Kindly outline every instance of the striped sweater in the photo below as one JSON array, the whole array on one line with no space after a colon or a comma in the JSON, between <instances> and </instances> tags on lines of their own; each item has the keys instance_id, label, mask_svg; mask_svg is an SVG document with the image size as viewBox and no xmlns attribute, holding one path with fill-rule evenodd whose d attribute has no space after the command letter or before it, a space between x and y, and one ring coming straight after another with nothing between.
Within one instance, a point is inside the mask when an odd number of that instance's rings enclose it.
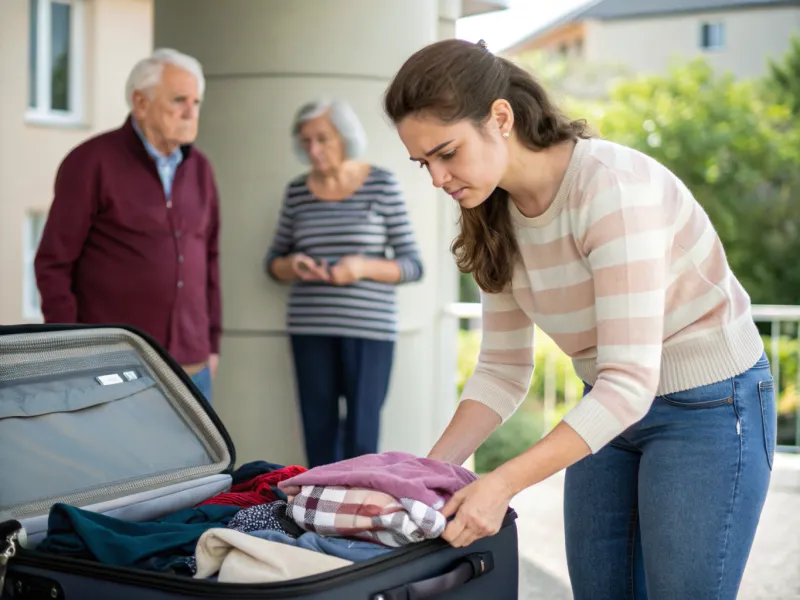
<instances>
[{"instance_id":1,"label":"striped sweater","mask_svg":"<svg viewBox=\"0 0 800 600\"><path fill-rule=\"evenodd\" d=\"M720 381L744 372L759 360L764 347L751 315L749 297L730 270L720 241L704 210L681 181L665 167L642 153L604 140L579 140L555 200L544 214L530 219L509 202L520 252L511 283L501 294L482 294L483 332L478 365L465 387L461 398L477 400L494 409L504 420L511 416L527 393L533 371L533 322L546 332L572 360L578 376L594 387L564 418L595 452L646 414L654 397Z\"/></svg>"},{"instance_id":2,"label":"striped sweater","mask_svg":"<svg viewBox=\"0 0 800 600\"><path fill-rule=\"evenodd\" d=\"M393 258L399 265L402 282L416 281L422 277L423 269L412 228L398 182L392 172L372 166L364 185L350 197L339 201L325 201L315 198L307 186L307 175L296 177L287 187L274 241L266 259L267 273L273 259L295 253L302 253L318 260L325 259L330 267L344 256L355 254L373 258ZM349 285L339 286L322 282L298 281L294 282L288 306L287 330L289 334L339 336L391 341L397 338L396 284L362 280Z\"/></svg>"}]
</instances>

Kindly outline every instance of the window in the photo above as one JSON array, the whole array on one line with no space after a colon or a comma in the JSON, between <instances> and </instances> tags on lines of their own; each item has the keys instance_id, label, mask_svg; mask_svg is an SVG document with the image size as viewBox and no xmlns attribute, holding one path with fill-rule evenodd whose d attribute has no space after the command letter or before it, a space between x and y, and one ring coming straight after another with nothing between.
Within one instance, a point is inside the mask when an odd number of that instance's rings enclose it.
<instances>
[{"instance_id":1,"label":"window","mask_svg":"<svg viewBox=\"0 0 800 600\"><path fill-rule=\"evenodd\" d=\"M79 124L82 120L83 84L83 0L29 0L29 51L28 120L36 122L74 124Z\"/></svg>"},{"instance_id":2,"label":"window","mask_svg":"<svg viewBox=\"0 0 800 600\"><path fill-rule=\"evenodd\" d=\"M41 303L35 275L34 262L38 247L47 218L46 213L34 212L26 214L23 236L23 258L24 262L23 269L23 318L28 319L42 319Z\"/></svg>"},{"instance_id":3,"label":"window","mask_svg":"<svg viewBox=\"0 0 800 600\"><path fill-rule=\"evenodd\" d=\"M719 22L714 23L702 23L701 28L701 32L700 47L705 50L723 49L725 41L724 38L725 31L724 24Z\"/></svg>"}]
</instances>

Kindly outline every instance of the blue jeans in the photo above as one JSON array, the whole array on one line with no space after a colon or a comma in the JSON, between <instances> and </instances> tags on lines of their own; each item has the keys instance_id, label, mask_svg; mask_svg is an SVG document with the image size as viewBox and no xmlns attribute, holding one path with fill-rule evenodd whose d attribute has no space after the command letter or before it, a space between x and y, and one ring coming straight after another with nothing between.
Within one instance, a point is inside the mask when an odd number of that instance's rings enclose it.
<instances>
[{"instance_id":1,"label":"blue jeans","mask_svg":"<svg viewBox=\"0 0 800 600\"><path fill-rule=\"evenodd\" d=\"M756 530L770 480L776 437L776 402L768 358L764 356L745 373L724 381L656 398L647 415L601 450L566 469L564 509L568 567L575 600L735 600Z\"/></svg>"},{"instance_id":2,"label":"blue jeans","mask_svg":"<svg viewBox=\"0 0 800 600\"><path fill-rule=\"evenodd\" d=\"M191 379L208 401L210 405L212 397L212 381L210 369L211 368L207 367L201 371L191 376Z\"/></svg>"}]
</instances>

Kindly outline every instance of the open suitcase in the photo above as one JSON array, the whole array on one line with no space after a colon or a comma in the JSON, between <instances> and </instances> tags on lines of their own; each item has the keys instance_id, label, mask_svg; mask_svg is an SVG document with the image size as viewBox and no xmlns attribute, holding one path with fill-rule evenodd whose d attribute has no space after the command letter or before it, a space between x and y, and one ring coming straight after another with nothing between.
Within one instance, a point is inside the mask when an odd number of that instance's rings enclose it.
<instances>
[{"instance_id":1,"label":"open suitcase","mask_svg":"<svg viewBox=\"0 0 800 600\"><path fill-rule=\"evenodd\" d=\"M454 549L440 539L417 543L323 574L279 583L232 584L109 565L34 551L36 545L46 536L49 509L58 502L129 521L148 521L191 506L229 489L235 458L234 445L222 422L177 363L149 336L129 327L27 325L0 328L0 598L34 600L147 600L224 599L387 600L424 599L465 600L489 597L495 600L518 598L518 559L515 514L510 509L500 532L467 548Z\"/></svg>"}]
</instances>

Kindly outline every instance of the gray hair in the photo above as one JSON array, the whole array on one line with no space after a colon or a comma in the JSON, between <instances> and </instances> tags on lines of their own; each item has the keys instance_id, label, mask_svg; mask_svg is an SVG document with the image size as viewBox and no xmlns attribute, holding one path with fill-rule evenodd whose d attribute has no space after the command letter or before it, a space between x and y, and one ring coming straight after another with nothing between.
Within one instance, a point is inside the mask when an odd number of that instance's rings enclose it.
<instances>
[{"instance_id":1,"label":"gray hair","mask_svg":"<svg viewBox=\"0 0 800 600\"><path fill-rule=\"evenodd\" d=\"M366 134L362 125L355 112L349 104L341 100L332 100L324 99L310 102L302 106L296 113L292 124L293 150L299 161L304 164L309 164L308 157L302 145L300 137L300 131L303 125L309 121L326 114L341 137L344 147L345 158L351 159L360 157L365 151L367 144Z\"/></svg>"},{"instance_id":2,"label":"gray hair","mask_svg":"<svg viewBox=\"0 0 800 600\"><path fill-rule=\"evenodd\" d=\"M125 93L128 106L132 109L134 92L139 91L151 92L160 82L164 66L168 64L186 71L193 75L197 81L200 99L202 99L205 87L205 80L201 64L194 58L171 48L158 48L150 56L139 61L133 68L127 79Z\"/></svg>"}]
</instances>

